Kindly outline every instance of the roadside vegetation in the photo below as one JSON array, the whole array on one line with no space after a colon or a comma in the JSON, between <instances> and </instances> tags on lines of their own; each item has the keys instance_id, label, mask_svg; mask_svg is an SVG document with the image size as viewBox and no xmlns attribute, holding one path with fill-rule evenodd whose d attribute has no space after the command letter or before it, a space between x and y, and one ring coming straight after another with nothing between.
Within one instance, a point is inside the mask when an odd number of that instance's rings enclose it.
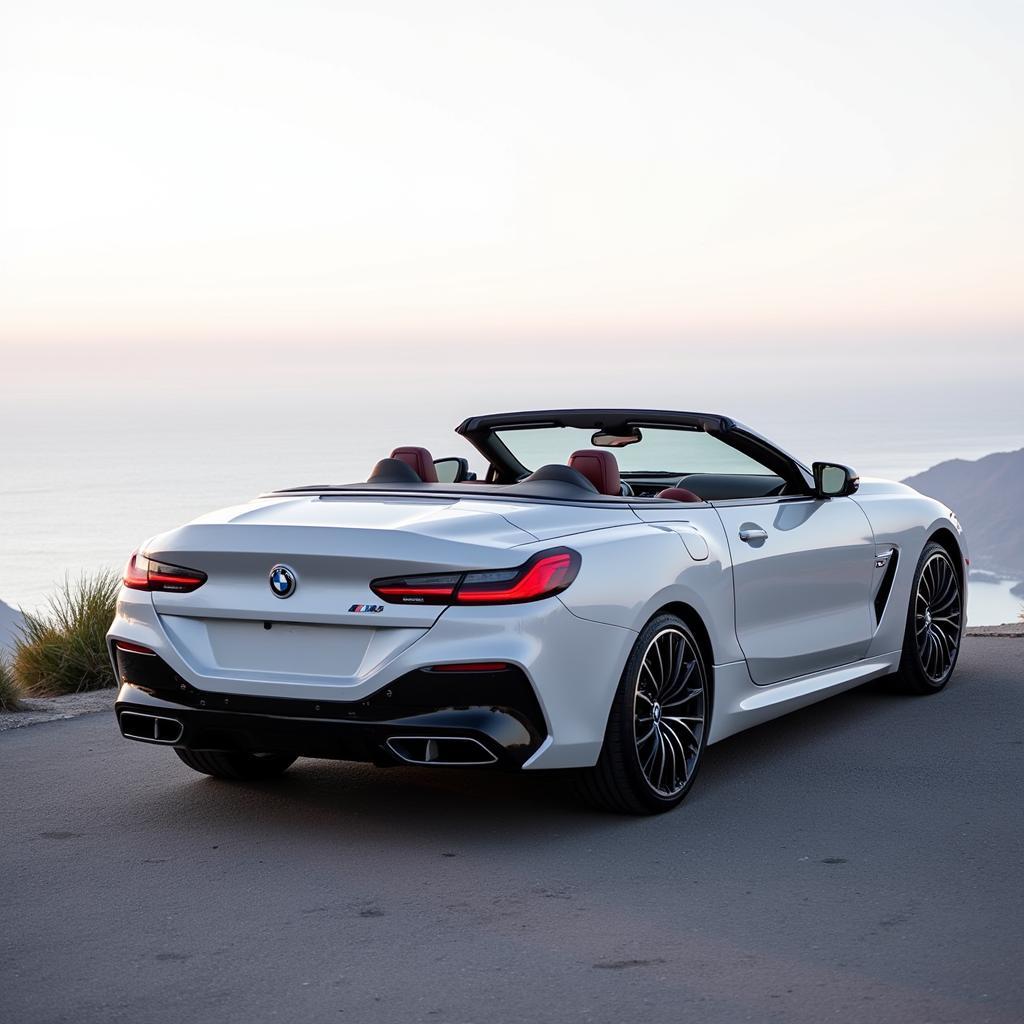
<instances>
[{"instance_id":1,"label":"roadside vegetation","mask_svg":"<svg viewBox=\"0 0 1024 1024\"><path fill-rule=\"evenodd\" d=\"M21 689L16 680L9 664L4 658L0 657L0 712L18 710L21 693Z\"/></svg>"},{"instance_id":2,"label":"roadside vegetation","mask_svg":"<svg viewBox=\"0 0 1024 1024\"><path fill-rule=\"evenodd\" d=\"M106 572L66 581L41 613L26 613L20 636L15 643L10 669L13 684L25 695L48 697L114 686L115 682L105 642L105 635L113 619L120 578L115 572Z\"/></svg>"}]
</instances>

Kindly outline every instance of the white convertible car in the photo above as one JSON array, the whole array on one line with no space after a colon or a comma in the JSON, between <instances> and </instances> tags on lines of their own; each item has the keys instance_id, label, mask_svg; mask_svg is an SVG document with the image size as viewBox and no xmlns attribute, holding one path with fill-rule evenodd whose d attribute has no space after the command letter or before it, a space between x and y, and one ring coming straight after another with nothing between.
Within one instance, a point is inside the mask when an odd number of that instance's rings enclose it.
<instances>
[{"instance_id":1,"label":"white convertible car","mask_svg":"<svg viewBox=\"0 0 1024 1024\"><path fill-rule=\"evenodd\" d=\"M292 487L204 517L148 541L130 558L108 639L120 688L115 711L124 737L172 747L186 765L210 775L247 780L275 777L300 756L399 764L573 771L583 795L603 808L652 814L675 806L693 785L706 744L875 678L888 676L919 695L940 692L955 669L964 618L967 558L962 530L951 510L899 483L859 479L847 466L818 462L810 469L764 438L724 415L592 408L474 416L456 428L488 465L480 480L462 457L434 460L423 447L401 447L375 465L366 482Z\"/></svg>"}]
</instances>

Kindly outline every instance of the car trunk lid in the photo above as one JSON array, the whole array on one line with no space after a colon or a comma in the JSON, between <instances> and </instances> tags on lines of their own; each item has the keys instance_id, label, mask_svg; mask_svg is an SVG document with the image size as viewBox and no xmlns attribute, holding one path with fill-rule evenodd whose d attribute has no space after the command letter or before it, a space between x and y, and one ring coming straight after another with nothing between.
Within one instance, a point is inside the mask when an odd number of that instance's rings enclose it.
<instances>
[{"instance_id":1,"label":"car trunk lid","mask_svg":"<svg viewBox=\"0 0 1024 1024\"><path fill-rule=\"evenodd\" d=\"M520 560L507 549L534 539L530 534L509 524L495 509L463 506L458 499L379 499L359 500L304 496L265 499L205 516L177 530L155 537L144 547L150 558L206 572L208 580L192 593L153 592L153 602L171 644L190 670L218 692L239 692L239 680L246 680L251 692L287 694L290 684L333 683L341 687L357 685L414 643L435 623L444 606L389 604L374 595L369 582L378 577L479 568L503 568ZM294 589L286 598L277 596L269 580L275 566L286 566L294 580Z\"/></svg>"}]
</instances>

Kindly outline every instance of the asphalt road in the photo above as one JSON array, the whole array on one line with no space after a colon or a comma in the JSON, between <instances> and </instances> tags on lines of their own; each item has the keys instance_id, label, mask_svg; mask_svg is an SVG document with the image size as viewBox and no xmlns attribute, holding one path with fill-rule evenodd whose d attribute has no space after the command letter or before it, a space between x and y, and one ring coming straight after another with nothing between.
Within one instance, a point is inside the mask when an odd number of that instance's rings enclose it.
<instances>
[{"instance_id":1,"label":"asphalt road","mask_svg":"<svg viewBox=\"0 0 1024 1024\"><path fill-rule=\"evenodd\" d=\"M0 1019L10 1022L346 1022L701 1021L1014 1022L1024 1017L1024 640L967 638L957 678L942 696L914 699L867 686L710 748L698 784L681 809L653 820L610 817L581 809L552 778L365 767L305 760L269 787L229 784L192 774L169 751L120 740L111 713L0 734Z\"/></svg>"}]
</instances>

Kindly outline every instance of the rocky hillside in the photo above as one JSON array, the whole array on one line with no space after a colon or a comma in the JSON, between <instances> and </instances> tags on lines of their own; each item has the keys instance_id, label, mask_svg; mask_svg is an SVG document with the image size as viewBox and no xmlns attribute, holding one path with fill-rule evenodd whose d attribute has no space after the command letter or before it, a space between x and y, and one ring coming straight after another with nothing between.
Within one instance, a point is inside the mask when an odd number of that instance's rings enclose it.
<instances>
[{"instance_id":1,"label":"rocky hillside","mask_svg":"<svg viewBox=\"0 0 1024 1024\"><path fill-rule=\"evenodd\" d=\"M1024 448L1013 452L991 454L975 461L955 459L941 463L903 481L914 488L943 502L957 514L967 534L972 567L1024 579Z\"/></svg>"}]
</instances>

